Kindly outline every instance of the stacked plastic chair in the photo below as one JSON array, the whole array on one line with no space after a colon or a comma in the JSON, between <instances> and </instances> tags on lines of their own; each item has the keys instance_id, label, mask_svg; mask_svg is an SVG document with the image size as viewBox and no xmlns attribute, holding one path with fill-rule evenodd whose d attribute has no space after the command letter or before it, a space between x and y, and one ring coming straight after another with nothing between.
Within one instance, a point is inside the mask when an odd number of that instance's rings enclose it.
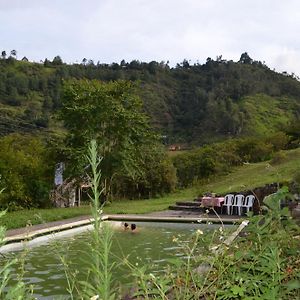
<instances>
[{"instance_id":1,"label":"stacked plastic chair","mask_svg":"<svg viewBox=\"0 0 300 300\"><path fill-rule=\"evenodd\" d=\"M244 203L245 196L240 194L234 196L234 201L233 201L231 214L233 214L234 209L236 208L237 210L238 215L241 216L243 203Z\"/></svg>"}]
</instances>

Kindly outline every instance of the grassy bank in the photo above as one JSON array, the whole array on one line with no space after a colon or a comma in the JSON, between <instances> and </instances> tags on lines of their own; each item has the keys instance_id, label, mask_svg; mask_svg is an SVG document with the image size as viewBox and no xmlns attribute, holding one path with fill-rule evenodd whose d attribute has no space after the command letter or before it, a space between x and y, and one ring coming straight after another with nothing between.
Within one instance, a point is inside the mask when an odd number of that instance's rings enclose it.
<instances>
[{"instance_id":1,"label":"grassy bank","mask_svg":"<svg viewBox=\"0 0 300 300\"><path fill-rule=\"evenodd\" d=\"M173 204L179 200L189 200L202 193L208 191L219 193L225 193L244 190L264 185L268 183L277 182L285 182L291 180L295 172L299 170L300 160L300 148L294 150L286 151L285 156L280 163L271 165L270 162L264 162L252 164L246 164L236 168L229 174L212 179L209 183L201 184L195 187L183 190L167 196L159 198L146 200L129 200L115 201L110 205L105 208L105 213L112 213L116 214L121 213L135 213L140 214L167 209L169 205ZM58 208L50 209L33 209L7 213L1 220L1 224L5 226L9 229L23 227L27 225L60 220L83 215L89 215L91 210L89 206L84 206L77 208L68 208L62 209Z\"/></svg>"},{"instance_id":2,"label":"grassy bank","mask_svg":"<svg viewBox=\"0 0 300 300\"><path fill-rule=\"evenodd\" d=\"M300 148L287 151L282 151L283 155L282 160L276 164L269 161L257 163L245 164L236 168L230 173L224 176L219 176L209 183L206 184L199 188L199 192L206 191L212 191L218 193L226 193L251 189L270 183L277 182L287 182L291 180L296 172L299 171L300 161Z\"/></svg>"}]
</instances>

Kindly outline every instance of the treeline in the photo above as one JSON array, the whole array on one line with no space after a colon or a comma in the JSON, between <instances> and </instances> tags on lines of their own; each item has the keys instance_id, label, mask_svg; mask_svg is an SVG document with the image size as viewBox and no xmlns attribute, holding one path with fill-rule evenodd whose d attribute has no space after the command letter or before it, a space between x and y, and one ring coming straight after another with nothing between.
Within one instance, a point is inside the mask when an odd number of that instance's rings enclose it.
<instances>
[{"instance_id":1,"label":"treeline","mask_svg":"<svg viewBox=\"0 0 300 300\"><path fill-rule=\"evenodd\" d=\"M47 59L42 63L31 63L25 58L21 61L17 61L14 55L2 56L0 63L0 134L4 135L12 132L44 130L50 131L59 129L57 122L53 121L53 115L61 105L61 99L62 81L70 78L109 81L121 79L139 82L140 86L139 94L143 101L144 110L151 118L151 123L165 138L165 142L169 144L179 142L199 145L216 140L238 136L264 134L260 129L261 121L257 120L253 113L245 101L250 96L258 107L263 97L268 96L267 105L277 113L271 118L277 120L275 129L273 122L267 129L269 134L277 130L285 124L286 119L299 119L300 111L300 85L295 75L284 73L280 74L270 70L263 62L252 60L247 53L243 53L239 61L224 60L221 56L214 59L208 58L204 64L191 64L186 60L174 67L170 67L168 63L152 61L148 63L136 61L105 64L85 59L81 62L69 65L64 63L58 55L51 61ZM253 118L257 121L254 125L249 123Z\"/></svg>"},{"instance_id":2,"label":"treeline","mask_svg":"<svg viewBox=\"0 0 300 300\"><path fill-rule=\"evenodd\" d=\"M222 142L212 144L174 156L173 163L176 169L176 173L179 186L183 187L187 187L199 182L208 180L217 175L229 173L234 166L242 165L244 163L254 163L272 159L271 163L275 163L281 158L281 154L280 150L284 150L299 147L300 143L299 133L300 129L299 124L293 124L287 132L280 132L264 138L250 137L232 139Z\"/></svg>"}]
</instances>

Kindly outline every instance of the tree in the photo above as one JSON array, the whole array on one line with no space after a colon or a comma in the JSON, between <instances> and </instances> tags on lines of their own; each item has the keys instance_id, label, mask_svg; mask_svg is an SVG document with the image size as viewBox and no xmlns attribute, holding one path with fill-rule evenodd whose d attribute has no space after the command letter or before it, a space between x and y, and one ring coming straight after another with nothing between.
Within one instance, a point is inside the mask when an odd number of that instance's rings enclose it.
<instances>
[{"instance_id":1,"label":"tree","mask_svg":"<svg viewBox=\"0 0 300 300\"><path fill-rule=\"evenodd\" d=\"M15 58L17 57L17 51L15 50L11 50L11 56Z\"/></svg>"},{"instance_id":2,"label":"tree","mask_svg":"<svg viewBox=\"0 0 300 300\"><path fill-rule=\"evenodd\" d=\"M38 207L44 207L48 205L49 195L53 173L54 166L50 163L48 150L40 139L29 135L11 134L0 139L0 172L5 189L0 199L0 208L8 208L12 210L21 208Z\"/></svg>"},{"instance_id":3,"label":"tree","mask_svg":"<svg viewBox=\"0 0 300 300\"><path fill-rule=\"evenodd\" d=\"M56 56L53 58L52 65L59 66L57 65L62 65L63 63L63 62L60 56Z\"/></svg>"},{"instance_id":4,"label":"tree","mask_svg":"<svg viewBox=\"0 0 300 300\"><path fill-rule=\"evenodd\" d=\"M44 61L44 66L47 67L51 66L51 62L46 58Z\"/></svg>"},{"instance_id":5,"label":"tree","mask_svg":"<svg viewBox=\"0 0 300 300\"><path fill-rule=\"evenodd\" d=\"M248 54L249 53L246 52L242 53L239 61L241 63L248 64L252 64L253 60L251 58Z\"/></svg>"},{"instance_id":6,"label":"tree","mask_svg":"<svg viewBox=\"0 0 300 300\"><path fill-rule=\"evenodd\" d=\"M141 172L137 176L131 177L125 174L120 174L113 183L112 189L114 194L122 198L127 197L132 199L139 198L149 198L166 193L172 192L175 188L177 182L176 171L170 158L162 145L156 144L144 146L142 151L143 157L138 166Z\"/></svg>"},{"instance_id":7,"label":"tree","mask_svg":"<svg viewBox=\"0 0 300 300\"><path fill-rule=\"evenodd\" d=\"M140 99L136 94L136 85L128 81L113 81L106 83L95 80L91 81L83 80L69 80L64 83L63 94L63 100L61 112L61 117L64 121L66 127L69 131L68 142L72 164L77 168L73 171L82 172L84 167L83 154L89 141L96 138L99 148L99 153L103 158L101 165L104 191L105 196L109 194L111 185L113 180L116 175L125 174L133 178L139 174L139 165L142 158L142 148L156 140L156 136L151 132L146 115L141 112L142 107L142 103Z\"/></svg>"}]
</instances>

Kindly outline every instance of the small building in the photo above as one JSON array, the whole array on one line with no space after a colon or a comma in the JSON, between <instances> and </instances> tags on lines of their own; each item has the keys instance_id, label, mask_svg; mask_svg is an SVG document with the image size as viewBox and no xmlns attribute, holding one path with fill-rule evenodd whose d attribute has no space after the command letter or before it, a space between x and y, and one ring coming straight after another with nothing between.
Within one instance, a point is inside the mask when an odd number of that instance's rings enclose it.
<instances>
[{"instance_id":1,"label":"small building","mask_svg":"<svg viewBox=\"0 0 300 300\"><path fill-rule=\"evenodd\" d=\"M51 196L50 194L51 201L55 207L71 207L80 206L82 197L82 193L83 189L86 189L90 188L90 184L81 181L74 178L73 179L69 179L65 180L62 184L58 185L56 185L54 189L51 191Z\"/></svg>"}]
</instances>

